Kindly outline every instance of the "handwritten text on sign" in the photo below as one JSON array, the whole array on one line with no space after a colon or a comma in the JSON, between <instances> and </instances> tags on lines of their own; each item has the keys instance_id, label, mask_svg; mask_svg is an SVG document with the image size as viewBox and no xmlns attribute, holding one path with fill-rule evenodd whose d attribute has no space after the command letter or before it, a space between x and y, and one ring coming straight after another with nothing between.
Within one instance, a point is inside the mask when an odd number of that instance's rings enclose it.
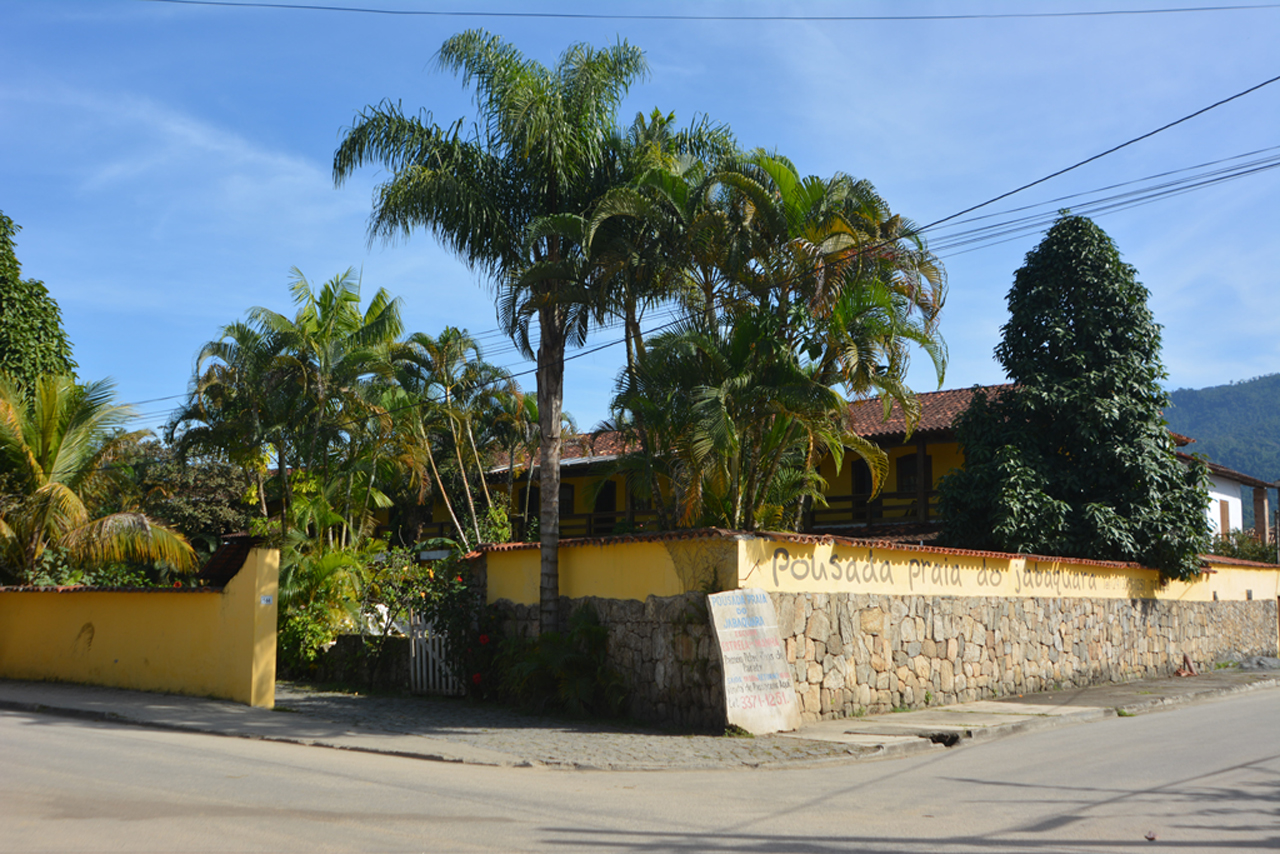
<instances>
[{"instance_id":1,"label":"handwritten text on sign","mask_svg":"<svg viewBox=\"0 0 1280 854\"><path fill-rule=\"evenodd\" d=\"M800 716L792 681L792 674L778 630L775 610L769 595L757 587L709 595L708 599L723 666L727 721L754 734L762 734L799 728Z\"/></svg>"}]
</instances>

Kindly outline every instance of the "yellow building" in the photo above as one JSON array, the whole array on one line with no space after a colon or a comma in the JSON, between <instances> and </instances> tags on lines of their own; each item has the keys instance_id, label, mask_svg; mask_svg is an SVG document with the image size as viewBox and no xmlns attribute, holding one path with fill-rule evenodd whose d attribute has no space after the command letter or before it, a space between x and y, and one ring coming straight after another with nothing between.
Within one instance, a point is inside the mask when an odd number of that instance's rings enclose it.
<instances>
[{"instance_id":1,"label":"yellow building","mask_svg":"<svg viewBox=\"0 0 1280 854\"><path fill-rule=\"evenodd\" d=\"M904 415L896 403L886 421L880 400L859 401L849 406L853 431L879 445L889 455L889 475L878 496L872 497L869 468L856 455L846 454L839 471L829 455L821 462L820 473L826 482L827 507L815 507L806 519L805 530L885 536L885 525L902 537L919 536L919 525L937 522L937 484L946 473L964 464L952 427L953 420L967 407L973 393L972 388L920 394L921 418L908 438ZM560 499L562 538L606 536L616 532L651 531L658 528L655 512L636 503L626 490L623 476L611 473L617 458L627 450L616 433L591 433L565 439L562 455ZM535 516L539 503L536 459L530 487L530 468L517 465L514 515L519 517L526 505ZM433 508L433 522L425 533L438 536L449 536L448 514L442 503ZM507 483L508 470L505 466L492 470L493 483Z\"/></svg>"},{"instance_id":2,"label":"yellow building","mask_svg":"<svg viewBox=\"0 0 1280 854\"><path fill-rule=\"evenodd\" d=\"M879 399L858 401L849 406L852 430L882 448L890 458L888 476L879 494L873 497L869 467L856 455L846 454L838 471L830 454L821 462L819 471L826 484L826 506L813 506L803 523L802 531L915 542L932 540L939 526L938 487L942 478L965 463L953 426L957 417L967 409L976 390L971 388L919 393L920 417L909 436L902 408L895 402L887 420ZM560 497L562 538L595 537L661 529L653 510L637 504L627 492L623 477L612 473L619 456L627 451L617 433L603 432L570 437L563 443ZM1275 486L1210 462L1212 482L1210 520L1220 528L1240 527L1240 487L1251 487L1259 536L1266 537L1270 510L1266 492ZM532 468L517 465L514 516L518 521L526 505L535 517L539 503L536 458ZM426 535L449 536L451 529L444 506L437 503ZM494 484L509 484L507 466L490 471ZM1172 434L1180 448L1195 440ZM979 387L986 393L998 392L1008 385Z\"/></svg>"}]
</instances>

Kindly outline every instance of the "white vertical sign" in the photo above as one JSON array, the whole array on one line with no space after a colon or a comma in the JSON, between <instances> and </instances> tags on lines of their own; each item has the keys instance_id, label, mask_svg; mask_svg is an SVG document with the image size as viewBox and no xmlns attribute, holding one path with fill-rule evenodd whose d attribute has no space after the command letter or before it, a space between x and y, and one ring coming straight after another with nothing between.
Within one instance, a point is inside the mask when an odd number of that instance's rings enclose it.
<instances>
[{"instance_id":1,"label":"white vertical sign","mask_svg":"<svg viewBox=\"0 0 1280 854\"><path fill-rule=\"evenodd\" d=\"M792 674L778 630L776 613L769 595L760 588L748 588L710 595L708 599L723 666L727 721L757 735L800 728L800 712L793 686Z\"/></svg>"}]
</instances>

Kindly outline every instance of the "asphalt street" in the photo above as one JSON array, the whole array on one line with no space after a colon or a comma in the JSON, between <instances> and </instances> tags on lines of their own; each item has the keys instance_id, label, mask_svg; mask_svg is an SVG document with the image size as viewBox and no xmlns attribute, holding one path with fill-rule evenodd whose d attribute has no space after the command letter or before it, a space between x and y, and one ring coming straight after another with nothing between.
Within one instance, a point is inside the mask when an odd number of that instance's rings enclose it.
<instances>
[{"instance_id":1,"label":"asphalt street","mask_svg":"<svg viewBox=\"0 0 1280 854\"><path fill-rule=\"evenodd\" d=\"M329 851L886 852L1111 852L1142 848L1205 852L1280 850L1280 690L1257 690L1163 711L1040 730L887 761L736 770L578 771L433 762L379 754L163 730L30 712L0 711L0 852L107 851Z\"/></svg>"}]
</instances>

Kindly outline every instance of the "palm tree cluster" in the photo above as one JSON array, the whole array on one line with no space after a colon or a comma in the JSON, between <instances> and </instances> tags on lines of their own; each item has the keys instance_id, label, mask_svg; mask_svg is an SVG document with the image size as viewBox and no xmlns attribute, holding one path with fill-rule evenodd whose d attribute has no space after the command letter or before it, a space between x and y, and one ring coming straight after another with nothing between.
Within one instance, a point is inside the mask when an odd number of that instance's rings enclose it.
<instances>
[{"instance_id":1,"label":"palm tree cluster","mask_svg":"<svg viewBox=\"0 0 1280 854\"><path fill-rule=\"evenodd\" d=\"M212 453L231 459L251 473L258 518L250 529L281 546L281 646L287 662L305 661L337 632L360 627L370 583L392 548L410 549L424 541L427 527L447 532L451 546L465 552L484 542L503 542L511 536L509 510L515 487L486 476L506 458L509 478L538 445L537 407L506 372L485 361L477 343L466 331L447 327L436 336L403 329L400 300L380 289L364 302L359 277L349 270L316 287L295 268L290 288L295 310L291 316L257 306L200 349L188 399L170 421L166 437L180 453ZM433 518L434 509L442 507L445 519Z\"/></svg>"},{"instance_id":2,"label":"palm tree cluster","mask_svg":"<svg viewBox=\"0 0 1280 854\"><path fill-rule=\"evenodd\" d=\"M221 451L255 473L261 532L294 543L293 554L361 548L380 527L409 547L417 542L437 500L445 507L455 540L465 550L486 541L492 521L506 519L505 494L492 490L485 475L500 448L522 447L536 440L520 388L504 371L484 361L478 345L467 332L448 327L437 336L403 330L399 301L381 288L362 306L360 279L350 270L315 288L296 268L290 287L296 311L291 317L260 307L250 309L245 320L229 324L199 352L189 400L172 418L167 437L181 450Z\"/></svg>"},{"instance_id":3,"label":"palm tree cluster","mask_svg":"<svg viewBox=\"0 0 1280 854\"><path fill-rule=\"evenodd\" d=\"M624 41L600 51L582 43L569 47L550 69L490 33L474 29L449 38L439 50L438 63L475 89L477 121L438 126L429 114L408 115L398 103L384 102L358 113L335 154L334 177L339 185L365 164L382 166L392 176L375 191L369 236L388 240L426 229L493 284L502 323L527 356L536 358L541 447L542 628L555 628L558 575L560 419L566 346L582 344L591 327L619 320L625 331L627 361L614 407L639 453L631 462L631 491L656 503L667 525L715 521L742 527L781 523L803 500L820 498L815 465L823 452L849 448L869 461L877 487L887 467L884 455L846 428L842 395L878 394L917 410L903 381L912 345L922 347L942 372L946 356L936 327L945 292L942 271L909 222L894 214L869 184L840 174L830 179L803 176L783 157L741 151L729 131L704 119L683 130L659 110L620 129L616 113L630 85L648 72L642 51ZM674 329L646 342L640 319L656 308L675 308Z\"/></svg>"},{"instance_id":4,"label":"palm tree cluster","mask_svg":"<svg viewBox=\"0 0 1280 854\"><path fill-rule=\"evenodd\" d=\"M886 454L848 428L847 398L880 395L888 406L897 401L911 420L919 409L904 380L913 346L923 350L933 361L941 383L947 353L936 328L945 295L944 272L909 222L894 214L870 184L841 174L826 180L802 176L785 158L758 151L707 164L686 158L672 166L656 167L604 198L587 230L593 237L585 248L605 276L628 265L637 241L611 237L613 231L642 232L661 248L645 253L661 258L663 270L646 280L648 303L670 305L678 320L647 343L629 323L629 357L614 399L615 419L638 451L622 462L632 491L656 507L663 525L722 525L734 528L795 528L809 502L824 500L818 464L829 453L839 470L846 449L867 462L877 492L888 470Z\"/></svg>"}]
</instances>

